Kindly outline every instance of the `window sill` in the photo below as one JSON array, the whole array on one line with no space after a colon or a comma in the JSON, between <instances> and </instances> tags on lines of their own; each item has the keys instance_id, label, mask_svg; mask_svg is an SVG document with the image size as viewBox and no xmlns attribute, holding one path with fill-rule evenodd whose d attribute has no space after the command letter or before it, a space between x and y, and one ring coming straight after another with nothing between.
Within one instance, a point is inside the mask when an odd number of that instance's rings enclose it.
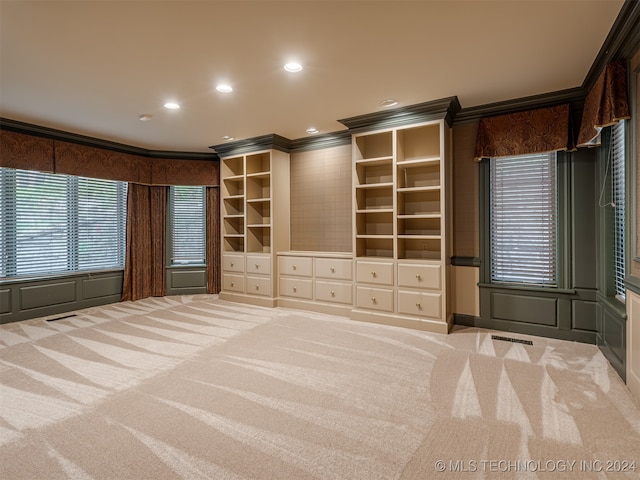
<instances>
[{"instance_id":1,"label":"window sill","mask_svg":"<svg viewBox=\"0 0 640 480\"><path fill-rule=\"evenodd\" d=\"M577 290L573 289L566 289L554 287L541 287L522 285L497 284L489 283L478 283L478 286L482 288L487 288L505 290L511 290L532 292L541 293L558 294L575 295Z\"/></svg>"}]
</instances>

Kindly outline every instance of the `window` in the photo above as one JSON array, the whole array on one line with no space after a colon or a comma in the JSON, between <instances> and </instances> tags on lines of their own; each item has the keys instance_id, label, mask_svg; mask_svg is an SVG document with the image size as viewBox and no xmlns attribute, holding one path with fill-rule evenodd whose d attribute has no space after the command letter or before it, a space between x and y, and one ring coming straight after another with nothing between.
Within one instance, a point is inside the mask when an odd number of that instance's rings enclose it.
<instances>
[{"instance_id":1,"label":"window","mask_svg":"<svg viewBox=\"0 0 640 480\"><path fill-rule=\"evenodd\" d=\"M615 239L614 257L615 259L615 292L618 297L623 300L625 296L625 286L624 282L625 274L625 207L626 203L625 196L625 121L621 121L611 127L611 144L610 148L612 177L612 205L614 209Z\"/></svg>"},{"instance_id":2,"label":"window","mask_svg":"<svg viewBox=\"0 0 640 480\"><path fill-rule=\"evenodd\" d=\"M170 265L201 264L206 264L206 235L205 231L206 213L205 187L181 186L171 186L169 195L170 239Z\"/></svg>"},{"instance_id":3,"label":"window","mask_svg":"<svg viewBox=\"0 0 640 480\"><path fill-rule=\"evenodd\" d=\"M0 227L2 238L0 249L0 274L2 278L124 268L126 229L126 183L4 168L0 168Z\"/></svg>"},{"instance_id":4,"label":"window","mask_svg":"<svg viewBox=\"0 0 640 480\"><path fill-rule=\"evenodd\" d=\"M545 286L557 286L557 205L556 152L490 159L490 277L492 283L500 283Z\"/></svg>"}]
</instances>

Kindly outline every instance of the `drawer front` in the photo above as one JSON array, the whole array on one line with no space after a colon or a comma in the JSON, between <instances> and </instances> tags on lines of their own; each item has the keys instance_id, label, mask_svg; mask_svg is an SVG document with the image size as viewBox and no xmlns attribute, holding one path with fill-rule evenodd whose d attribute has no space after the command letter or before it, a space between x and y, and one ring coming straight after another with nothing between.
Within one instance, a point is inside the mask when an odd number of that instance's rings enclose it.
<instances>
[{"instance_id":1,"label":"drawer front","mask_svg":"<svg viewBox=\"0 0 640 480\"><path fill-rule=\"evenodd\" d=\"M357 307L388 312L393 312L393 290L373 288L358 286L356 290L356 303Z\"/></svg>"},{"instance_id":2,"label":"drawer front","mask_svg":"<svg viewBox=\"0 0 640 480\"><path fill-rule=\"evenodd\" d=\"M238 255L222 255L222 267L224 271L244 273L244 256Z\"/></svg>"},{"instance_id":3,"label":"drawer front","mask_svg":"<svg viewBox=\"0 0 640 480\"><path fill-rule=\"evenodd\" d=\"M437 293L398 291L398 312L402 314L417 316L421 316L433 318L442 318L442 295Z\"/></svg>"},{"instance_id":4,"label":"drawer front","mask_svg":"<svg viewBox=\"0 0 640 480\"><path fill-rule=\"evenodd\" d=\"M246 293L258 295L271 296L271 279L268 277L261 277L247 276L246 283Z\"/></svg>"},{"instance_id":5,"label":"drawer front","mask_svg":"<svg viewBox=\"0 0 640 480\"><path fill-rule=\"evenodd\" d=\"M321 278L345 280L352 280L352 261L349 259L318 258L315 259L315 274L316 278Z\"/></svg>"},{"instance_id":6,"label":"drawer front","mask_svg":"<svg viewBox=\"0 0 640 480\"><path fill-rule=\"evenodd\" d=\"M247 273L258 274L271 275L271 256L265 256L247 255L247 260L246 269Z\"/></svg>"},{"instance_id":7,"label":"drawer front","mask_svg":"<svg viewBox=\"0 0 640 480\"><path fill-rule=\"evenodd\" d=\"M441 283L441 265L409 264L398 264L398 285L404 287L419 288L439 290L442 288Z\"/></svg>"},{"instance_id":8,"label":"drawer front","mask_svg":"<svg viewBox=\"0 0 640 480\"><path fill-rule=\"evenodd\" d=\"M279 281L279 295L284 296L297 298L312 299L313 288L312 287L312 279L282 277Z\"/></svg>"},{"instance_id":9,"label":"drawer front","mask_svg":"<svg viewBox=\"0 0 640 480\"><path fill-rule=\"evenodd\" d=\"M307 277L311 277L313 273L313 257L300 257L280 256L278 259L279 274L284 275L291 275Z\"/></svg>"},{"instance_id":10,"label":"drawer front","mask_svg":"<svg viewBox=\"0 0 640 480\"><path fill-rule=\"evenodd\" d=\"M328 302L347 304L353 304L353 285L349 283L328 282L316 280L315 285L315 296L316 300Z\"/></svg>"},{"instance_id":11,"label":"drawer front","mask_svg":"<svg viewBox=\"0 0 640 480\"><path fill-rule=\"evenodd\" d=\"M245 278L241 275L223 274L223 290L243 293L245 285Z\"/></svg>"},{"instance_id":12,"label":"drawer front","mask_svg":"<svg viewBox=\"0 0 640 480\"><path fill-rule=\"evenodd\" d=\"M356 265L356 278L358 283L367 283L381 285L393 285L393 263L379 262L370 262L358 261Z\"/></svg>"}]
</instances>

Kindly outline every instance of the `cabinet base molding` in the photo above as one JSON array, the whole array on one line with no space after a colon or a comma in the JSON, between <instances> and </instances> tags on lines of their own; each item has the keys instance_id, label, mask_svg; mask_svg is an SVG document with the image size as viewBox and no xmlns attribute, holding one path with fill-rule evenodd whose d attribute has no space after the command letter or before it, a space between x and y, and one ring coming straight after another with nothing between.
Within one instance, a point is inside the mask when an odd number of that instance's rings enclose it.
<instances>
[{"instance_id":1,"label":"cabinet base molding","mask_svg":"<svg viewBox=\"0 0 640 480\"><path fill-rule=\"evenodd\" d=\"M322 303L315 301L308 301L285 298L279 298L277 303L279 307L303 310L332 315L349 317L352 309L351 305L339 305Z\"/></svg>"},{"instance_id":2,"label":"cabinet base molding","mask_svg":"<svg viewBox=\"0 0 640 480\"><path fill-rule=\"evenodd\" d=\"M277 299L269 297L261 297L253 295L249 295L237 293L223 292L219 292L219 299L235 302L248 304L257 306L268 307L272 308L277 306Z\"/></svg>"},{"instance_id":3,"label":"cabinet base molding","mask_svg":"<svg viewBox=\"0 0 640 480\"><path fill-rule=\"evenodd\" d=\"M374 312L369 310L357 309L352 309L350 315L351 319L361 321L381 324L400 327L426 331L434 333L448 334L451 328L453 321L452 315L448 317L446 322L426 318L420 319L392 314L383 314Z\"/></svg>"}]
</instances>

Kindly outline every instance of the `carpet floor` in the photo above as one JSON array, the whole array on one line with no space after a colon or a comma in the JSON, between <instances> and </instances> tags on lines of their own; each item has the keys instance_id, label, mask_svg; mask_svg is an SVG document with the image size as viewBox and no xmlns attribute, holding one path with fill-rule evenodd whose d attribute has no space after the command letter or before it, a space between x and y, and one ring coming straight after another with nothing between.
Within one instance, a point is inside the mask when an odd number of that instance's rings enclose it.
<instances>
[{"instance_id":1,"label":"carpet floor","mask_svg":"<svg viewBox=\"0 0 640 480\"><path fill-rule=\"evenodd\" d=\"M0 478L8 480L71 479L163 479L350 480L463 478L566 479L640 478L640 408L596 346L471 328L456 328L449 336L348 320L342 317L278 308L270 309L226 302L211 294L147 299L81 310L64 319L42 318L0 326ZM495 334L533 343L494 339Z\"/></svg>"}]
</instances>

